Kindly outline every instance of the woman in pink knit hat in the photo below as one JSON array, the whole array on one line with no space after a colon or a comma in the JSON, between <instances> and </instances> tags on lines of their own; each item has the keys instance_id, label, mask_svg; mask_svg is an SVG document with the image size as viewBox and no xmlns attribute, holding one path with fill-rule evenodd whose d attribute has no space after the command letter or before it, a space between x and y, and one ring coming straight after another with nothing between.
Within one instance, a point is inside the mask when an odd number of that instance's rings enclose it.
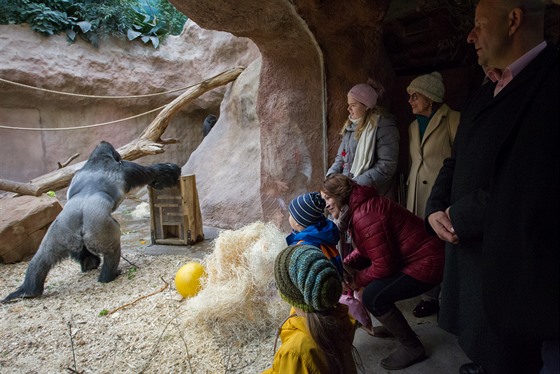
<instances>
[{"instance_id":1,"label":"woman in pink knit hat","mask_svg":"<svg viewBox=\"0 0 560 374\"><path fill-rule=\"evenodd\" d=\"M396 172L399 153L399 133L394 119L388 112L377 105L378 100L384 91L382 86L371 81L366 84L358 84L351 88L347 96L349 117L345 122L341 131L342 139L334 162L326 174L328 176L334 173L341 173L351 178L358 184L375 187L381 196L393 197L392 180Z\"/></svg>"}]
</instances>

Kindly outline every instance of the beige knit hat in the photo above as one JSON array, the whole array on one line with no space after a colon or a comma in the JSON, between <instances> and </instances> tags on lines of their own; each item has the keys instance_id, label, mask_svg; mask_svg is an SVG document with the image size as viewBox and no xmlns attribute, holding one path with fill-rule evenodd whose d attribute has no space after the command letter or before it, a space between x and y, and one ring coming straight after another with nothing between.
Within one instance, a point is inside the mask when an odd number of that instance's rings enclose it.
<instances>
[{"instance_id":1,"label":"beige knit hat","mask_svg":"<svg viewBox=\"0 0 560 374\"><path fill-rule=\"evenodd\" d=\"M437 71L430 74L423 75L416 78L411 82L407 88L408 94L412 94L415 92L419 93L425 96L431 100L439 103L443 102L443 98L445 93L445 89L443 83L442 75Z\"/></svg>"}]
</instances>

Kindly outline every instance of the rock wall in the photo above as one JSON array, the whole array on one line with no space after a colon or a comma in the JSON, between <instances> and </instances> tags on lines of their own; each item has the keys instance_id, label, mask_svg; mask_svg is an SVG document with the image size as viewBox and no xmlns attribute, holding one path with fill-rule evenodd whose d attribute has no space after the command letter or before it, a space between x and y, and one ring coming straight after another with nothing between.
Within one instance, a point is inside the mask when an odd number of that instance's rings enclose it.
<instances>
[{"instance_id":1,"label":"rock wall","mask_svg":"<svg viewBox=\"0 0 560 374\"><path fill-rule=\"evenodd\" d=\"M259 48L262 58L256 105L256 112L259 119L261 156L260 169L260 193L263 218L288 229L286 205L298 194L318 188L339 141L337 133L343 122L337 120L346 116L346 93L353 84L366 81L373 71L377 72L376 76L390 80L391 71L386 69L389 64L382 45L382 18L390 1L373 2L361 1L352 5L336 0L318 2L310 0L241 0L233 2L226 0L171 0L175 7L204 28L230 32L236 36L250 38ZM233 173L230 178L232 183L240 182Z\"/></svg>"},{"instance_id":2,"label":"rock wall","mask_svg":"<svg viewBox=\"0 0 560 374\"><path fill-rule=\"evenodd\" d=\"M239 228L250 222L254 222L263 218L260 195L260 173L261 151L259 122L256 111L256 101L261 63L259 58L245 70L228 89L223 100L218 121L212 130L192 154L182 170L183 175L195 174L204 225L227 228Z\"/></svg>"},{"instance_id":3,"label":"rock wall","mask_svg":"<svg viewBox=\"0 0 560 374\"><path fill-rule=\"evenodd\" d=\"M188 21L181 36L170 36L156 49L142 43L111 39L102 40L98 49L80 40L73 44L68 44L63 35L47 37L31 31L27 25L0 25L0 78L48 90L87 95L111 96L145 95L189 86L236 66L247 66L261 55L250 39L236 37L228 33L205 30ZM69 127L79 127L113 121L138 115L167 104L183 91L147 98L121 99L109 99L61 95L18 86L0 81L0 125L27 128L32 130L16 130L0 128L0 178L24 182L56 169L58 162L64 162L75 153L81 154L75 161L84 160L100 140L107 140L117 147L127 143L138 136L156 116L156 112L136 118L103 126L83 129L62 130ZM166 146L163 154L142 158L137 161L144 164L155 162L168 161L183 165L202 139L202 122L209 113L219 115L219 108L226 86L206 93L182 110L173 120L163 137L179 139L181 143Z\"/></svg>"}]
</instances>

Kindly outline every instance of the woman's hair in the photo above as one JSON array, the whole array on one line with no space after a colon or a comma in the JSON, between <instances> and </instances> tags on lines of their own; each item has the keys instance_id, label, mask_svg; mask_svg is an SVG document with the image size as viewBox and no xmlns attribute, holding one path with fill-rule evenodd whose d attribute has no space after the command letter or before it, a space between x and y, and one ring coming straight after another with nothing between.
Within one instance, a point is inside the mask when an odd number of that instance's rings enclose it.
<instances>
[{"instance_id":1,"label":"woman's hair","mask_svg":"<svg viewBox=\"0 0 560 374\"><path fill-rule=\"evenodd\" d=\"M338 173L334 173L326 177L322 183L321 191L325 193L336 201L339 206L348 205L353 187L355 183L348 177L342 174Z\"/></svg>"},{"instance_id":2,"label":"woman's hair","mask_svg":"<svg viewBox=\"0 0 560 374\"><path fill-rule=\"evenodd\" d=\"M385 117L389 115L388 111L384 108L377 105L371 109L366 109L365 115L361 119L355 131L355 135L356 139L359 139L363 131L368 123L371 122L376 126L376 122L374 122L374 116L378 114L382 117ZM352 122L348 117L345 122L339 135L344 135L345 131Z\"/></svg>"},{"instance_id":3,"label":"woman's hair","mask_svg":"<svg viewBox=\"0 0 560 374\"><path fill-rule=\"evenodd\" d=\"M347 366L343 360L353 357L344 354L343 348L353 344L342 340L347 334L344 330L348 327L343 325L339 319L334 316L335 307L323 312L307 313L306 318L307 326L311 336L324 353L327 360L327 364L330 369L330 374L344 374Z\"/></svg>"}]
</instances>

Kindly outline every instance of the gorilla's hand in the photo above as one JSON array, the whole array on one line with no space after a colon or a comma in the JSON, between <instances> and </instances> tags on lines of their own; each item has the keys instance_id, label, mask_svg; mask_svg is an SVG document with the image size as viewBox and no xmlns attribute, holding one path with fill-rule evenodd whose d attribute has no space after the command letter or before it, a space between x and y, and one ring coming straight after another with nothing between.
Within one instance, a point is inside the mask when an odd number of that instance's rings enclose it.
<instances>
[{"instance_id":1,"label":"gorilla's hand","mask_svg":"<svg viewBox=\"0 0 560 374\"><path fill-rule=\"evenodd\" d=\"M181 169L178 165L170 163L157 163L159 164L154 164L149 167L153 172L154 178L149 184L152 188L159 189L176 186L178 183L181 172Z\"/></svg>"}]
</instances>

